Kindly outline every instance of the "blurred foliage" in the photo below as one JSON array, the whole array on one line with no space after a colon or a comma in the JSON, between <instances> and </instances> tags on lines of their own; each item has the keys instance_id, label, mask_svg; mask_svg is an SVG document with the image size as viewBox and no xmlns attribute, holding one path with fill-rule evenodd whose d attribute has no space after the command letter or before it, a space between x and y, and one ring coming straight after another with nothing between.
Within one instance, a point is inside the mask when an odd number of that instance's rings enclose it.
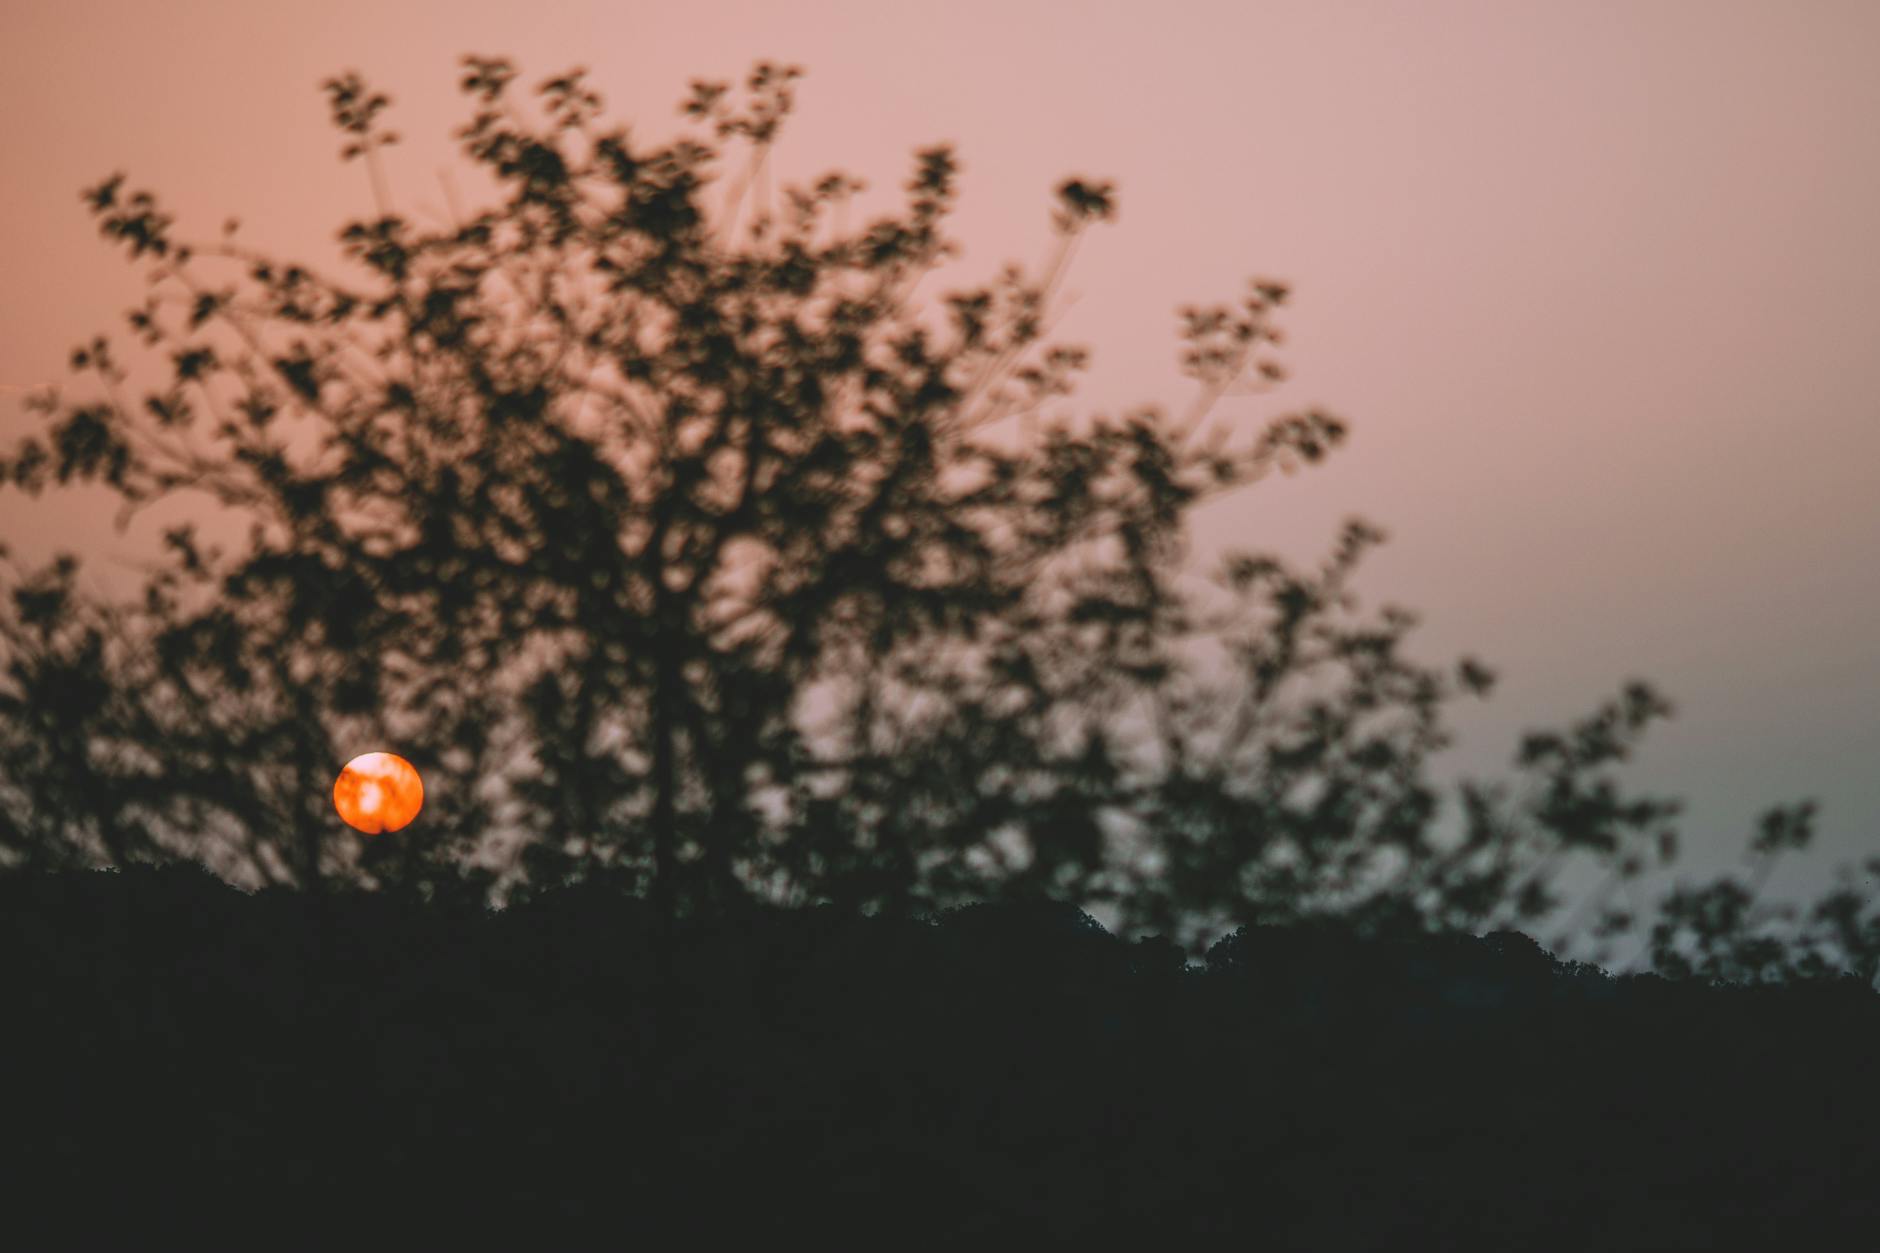
<instances>
[{"instance_id":1,"label":"blurred foliage","mask_svg":"<svg viewBox=\"0 0 1880 1253\"><path fill-rule=\"evenodd\" d=\"M113 175L84 194L103 234L149 270L150 298L128 314L142 372L102 336L71 355L86 397L38 396L43 425L0 463L5 484L28 495L85 483L110 489L126 526L156 502L192 501L205 518L163 531L164 557L131 598L82 593L75 561L12 568L0 631L0 860L36 867L194 858L239 881L313 886L341 880L473 901L595 879L650 896L668 919L758 901L905 913L1007 897L1069 900L1187 943L1241 924L1338 916L1369 930L1488 929L1559 919L1607 939L1642 930L1661 968L1722 978L1850 966L1872 976L1880 928L1852 887L1784 921L1757 903L1770 862L1807 841L1809 811L1775 811L1741 874L1624 908L1641 876L1676 856L1675 804L1625 793L1616 774L1666 703L1636 683L1575 726L1525 739L1510 780L1439 788L1430 770L1451 704L1493 686L1483 665L1429 666L1406 655L1409 613L1361 607L1348 586L1377 529L1353 521L1316 568L1240 551L1205 579L1188 562L1186 523L1203 501L1320 460L1346 437L1342 421L1313 409L1256 421L1222 416L1223 400L1278 387L1284 283L1256 278L1238 303L1181 310L1181 365L1197 389L1185 408L1077 418L1064 410L1088 354L1050 337L1062 281L1078 241L1118 210L1110 184L1076 177L1058 186L1051 259L921 301L915 289L957 251L945 231L958 169L947 147L918 151L897 211L846 226L860 182L841 172L771 192L770 159L799 71L760 64L742 85L694 83L680 139L651 145L601 120L601 101L578 70L522 93L506 60L465 59L463 152L493 187L492 204L431 227L394 212L381 165L388 100L350 73L326 84L345 159L367 165L378 211L341 229L342 275L245 248L232 220L214 241L187 241L154 197ZM340 762L375 747L398 750L426 775L427 811L398 838L364 839L337 822L327 796Z\"/></svg>"}]
</instances>

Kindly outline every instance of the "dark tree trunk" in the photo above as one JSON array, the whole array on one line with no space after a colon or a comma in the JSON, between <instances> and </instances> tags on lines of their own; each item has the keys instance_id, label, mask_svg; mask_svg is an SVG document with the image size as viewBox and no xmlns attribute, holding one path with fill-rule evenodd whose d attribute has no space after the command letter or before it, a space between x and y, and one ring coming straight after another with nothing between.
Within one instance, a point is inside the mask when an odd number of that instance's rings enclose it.
<instances>
[{"instance_id":1,"label":"dark tree trunk","mask_svg":"<svg viewBox=\"0 0 1880 1253\"><path fill-rule=\"evenodd\" d=\"M670 611L663 602L659 607L656 627L654 696L651 728L654 788L652 822L654 873L651 895L663 945L669 941L676 925L676 821L678 682Z\"/></svg>"}]
</instances>

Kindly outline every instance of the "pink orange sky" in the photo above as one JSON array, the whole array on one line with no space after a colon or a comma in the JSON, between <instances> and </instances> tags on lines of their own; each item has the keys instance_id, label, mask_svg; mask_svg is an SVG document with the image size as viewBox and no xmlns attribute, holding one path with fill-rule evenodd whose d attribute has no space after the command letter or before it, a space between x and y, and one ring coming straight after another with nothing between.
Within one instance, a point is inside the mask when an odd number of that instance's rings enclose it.
<instances>
[{"instance_id":1,"label":"pink orange sky","mask_svg":"<svg viewBox=\"0 0 1880 1253\"><path fill-rule=\"evenodd\" d=\"M1880 278L1880 5L1827 2L1268 3L1264 0L646 3L330 0L317 4L12 0L0 12L0 126L8 176L0 240L0 386L20 390L58 377L70 346L119 322L140 281L94 234L77 190L118 167L159 192L200 235L237 215L251 244L317 256L341 221L370 209L362 171L339 163L318 81L354 67L391 94L404 145L389 152L394 201L412 214L442 207L437 170L454 162L448 132L464 117L455 61L465 51L513 56L530 82L576 64L643 135L668 132L689 78L732 78L763 57L808 70L776 167L800 179L840 166L890 192L916 145L952 140L965 165L958 233L969 272L1045 254L1050 188L1067 173L1115 179L1122 216L1081 249L1061 335L1096 350L1087 408L1179 403L1174 307L1234 297L1254 272L1292 282L1288 387L1247 414L1318 403L1352 421L1354 442L1327 467L1209 507L1201 549L1233 543L1315 555L1343 516L1361 512L1393 534L1358 586L1424 612L1423 655L1476 651L1504 674L1495 702L1466 721L1458 769L1493 769L1522 727L1567 719L1634 674L1656 680L1681 707L1641 760L1638 779L1689 798L1691 860L1702 867L1736 853L1762 805L1811 795L1824 802L1823 853L1841 859L1880 851L1880 501L1880 354L1872 346ZM0 498L0 532L23 552L123 550L87 501L28 505ZM26 423L17 390L0 392L0 432L11 439Z\"/></svg>"}]
</instances>

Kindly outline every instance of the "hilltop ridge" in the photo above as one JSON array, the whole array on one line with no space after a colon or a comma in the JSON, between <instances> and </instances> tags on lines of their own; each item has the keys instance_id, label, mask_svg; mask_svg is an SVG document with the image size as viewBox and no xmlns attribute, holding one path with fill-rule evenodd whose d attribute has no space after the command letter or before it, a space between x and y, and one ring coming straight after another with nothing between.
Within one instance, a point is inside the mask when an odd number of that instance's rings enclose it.
<instances>
[{"instance_id":1,"label":"hilltop ridge","mask_svg":"<svg viewBox=\"0 0 1880 1253\"><path fill-rule=\"evenodd\" d=\"M1607 974L1555 960L1525 935L1359 938L1330 925L1242 929L1189 965L1170 944L1119 939L1071 906L970 907L923 919L862 919L823 910L750 914L682 934L669 1004L657 1003L650 922L634 901L582 887L499 913L372 895L242 894L198 871L174 869L0 878L0 974L13 997L2 1050L16 1087L5 1140L8 1207L80 1242L187 1228L281 1244L371 1230L460 1239L626 1240L658 1231L708 1243L794 1232L899 1243L1125 1244L1249 1235L1274 1248L1362 1248L1416 1236L1479 1249L1808 1246L1875 1209L1867 1131L1880 1104L1866 1061L1880 1028L1880 997L1845 980L1743 989Z\"/></svg>"}]
</instances>

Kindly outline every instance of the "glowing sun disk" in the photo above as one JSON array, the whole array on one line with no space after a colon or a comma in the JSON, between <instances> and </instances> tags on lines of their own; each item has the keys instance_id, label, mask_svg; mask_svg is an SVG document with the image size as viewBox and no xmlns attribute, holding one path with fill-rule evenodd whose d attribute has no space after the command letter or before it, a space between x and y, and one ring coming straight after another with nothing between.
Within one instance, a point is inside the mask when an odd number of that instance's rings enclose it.
<instances>
[{"instance_id":1,"label":"glowing sun disk","mask_svg":"<svg viewBox=\"0 0 1880 1253\"><path fill-rule=\"evenodd\" d=\"M370 752L354 758L342 770L333 788L334 805L341 818L351 826L368 835L393 832L407 826L417 815L423 804L423 785L417 770L404 758L388 752Z\"/></svg>"}]
</instances>

